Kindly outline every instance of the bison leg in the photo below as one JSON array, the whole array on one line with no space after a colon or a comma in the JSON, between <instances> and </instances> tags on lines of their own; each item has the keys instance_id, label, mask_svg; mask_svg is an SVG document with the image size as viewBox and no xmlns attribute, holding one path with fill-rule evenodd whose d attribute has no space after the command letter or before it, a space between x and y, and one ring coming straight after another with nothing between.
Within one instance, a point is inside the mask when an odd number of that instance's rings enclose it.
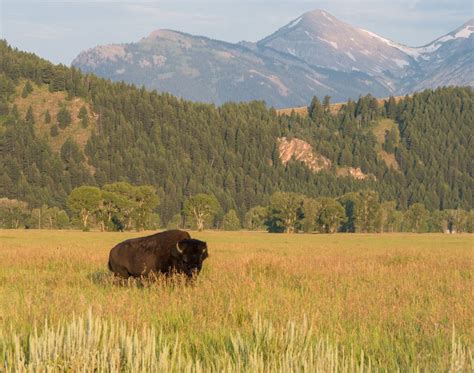
<instances>
[{"instance_id":1,"label":"bison leg","mask_svg":"<svg viewBox=\"0 0 474 373\"><path fill-rule=\"evenodd\" d=\"M116 265L115 267L114 265L113 271L115 276L125 278L123 279L128 279L131 275L126 268L122 266Z\"/></svg>"}]
</instances>

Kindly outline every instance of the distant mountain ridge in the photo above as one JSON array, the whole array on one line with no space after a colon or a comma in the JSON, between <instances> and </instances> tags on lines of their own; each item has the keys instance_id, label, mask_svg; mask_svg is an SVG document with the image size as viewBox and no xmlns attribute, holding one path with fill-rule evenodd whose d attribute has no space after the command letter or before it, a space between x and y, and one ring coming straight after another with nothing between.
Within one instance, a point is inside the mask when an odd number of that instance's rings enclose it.
<instances>
[{"instance_id":1,"label":"distant mountain ridge","mask_svg":"<svg viewBox=\"0 0 474 373\"><path fill-rule=\"evenodd\" d=\"M317 10L304 14L267 37L255 43L243 42L235 44L171 30L158 30L136 43L99 46L80 53L74 60L72 64L86 72L91 72L103 77L118 81L122 80L196 101L220 104L229 101L265 100L268 104L278 107L305 105L309 97L330 95L337 102L368 93L381 97L404 94L417 90L445 85L474 85L474 35L474 20L422 47L414 48L391 41L366 30L354 27L321 10Z\"/></svg>"}]
</instances>

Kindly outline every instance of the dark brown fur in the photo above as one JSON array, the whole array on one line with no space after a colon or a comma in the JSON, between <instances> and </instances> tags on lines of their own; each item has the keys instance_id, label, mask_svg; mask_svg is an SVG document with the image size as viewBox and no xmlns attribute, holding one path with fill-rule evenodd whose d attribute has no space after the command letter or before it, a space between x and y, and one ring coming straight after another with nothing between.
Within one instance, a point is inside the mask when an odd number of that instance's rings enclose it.
<instances>
[{"instance_id":1,"label":"dark brown fur","mask_svg":"<svg viewBox=\"0 0 474 373\"><path fill-rule=\"evenodd\" d=\"M109 257L108 267L115 274L124 278L145 276L152 273L159 274L157 273L169 274L175 271L183 273L190 277L194 274L198 274L202 267L202 262L207 256L207 244L202 241L191 239L189 233L179 230L171 230L144 237L126 240L112 248Z\"/></svg>"}]
</instances>

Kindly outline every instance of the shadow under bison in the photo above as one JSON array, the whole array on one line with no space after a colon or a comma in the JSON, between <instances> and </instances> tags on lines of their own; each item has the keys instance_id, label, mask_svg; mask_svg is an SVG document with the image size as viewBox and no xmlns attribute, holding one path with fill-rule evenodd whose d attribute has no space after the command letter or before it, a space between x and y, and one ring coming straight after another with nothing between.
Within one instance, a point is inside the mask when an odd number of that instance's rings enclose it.
<instances>
[{"instance_id":1,"label":"shadow under bison","mask_svg":"<svg viewBox=\"0 0 474 373\"><path fill-rule=\"evenodd\" d=\"M203 262L208 256L207 246L206 242L191 238L188 232L177 230L170 230L144 237L131 239L121 242L111 249L109 257L108 267L116 276L126 279L133 277L151 277L176 273L185 275L189 278L196 276L202 269Z\"/></svg>"}]
</instances>

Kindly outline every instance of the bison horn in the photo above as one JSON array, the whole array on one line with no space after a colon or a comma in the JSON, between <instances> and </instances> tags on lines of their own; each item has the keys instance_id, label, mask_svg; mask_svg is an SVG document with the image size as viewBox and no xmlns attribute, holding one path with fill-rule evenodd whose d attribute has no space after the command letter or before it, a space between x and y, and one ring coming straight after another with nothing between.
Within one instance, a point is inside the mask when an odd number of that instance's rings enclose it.
<instances>
[{"instance_id":1,"label":"bison horn","mask_svg":"<svg viewBox=\"0 0 474 373\"><path fill-rule=\"evenodd\" d=\"M176 245L176 248L179 253L181 254L184 252L180 249L179 245L179 241Z\"/></svg>"}]
</instances>

